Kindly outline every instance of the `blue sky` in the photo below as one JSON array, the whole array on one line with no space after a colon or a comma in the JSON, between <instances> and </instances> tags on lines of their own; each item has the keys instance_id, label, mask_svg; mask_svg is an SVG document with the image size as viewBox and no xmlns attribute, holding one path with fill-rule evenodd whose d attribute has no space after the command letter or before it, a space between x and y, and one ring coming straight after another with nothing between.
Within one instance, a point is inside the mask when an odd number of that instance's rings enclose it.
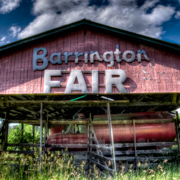
<instances>
[{"instance_id":1,"label":"blue sky","mask_svg":"<svg viewBox=\"0 0 180 180\"><path fill-rule=\"evenodd\" d=\"M0 0L0 46L40 33L47 30L85 18L104 24L133 32L152 37L175 43L180 44L180 0Z\"/></svg>"}]
</instances>

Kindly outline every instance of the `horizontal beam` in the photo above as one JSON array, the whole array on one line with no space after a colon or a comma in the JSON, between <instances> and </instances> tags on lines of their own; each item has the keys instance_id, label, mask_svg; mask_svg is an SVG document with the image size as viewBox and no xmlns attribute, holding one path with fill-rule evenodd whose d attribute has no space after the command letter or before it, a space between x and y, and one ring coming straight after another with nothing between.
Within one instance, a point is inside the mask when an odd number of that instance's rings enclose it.
<instances>
[{"instance_id":1,"label":"horizontal beam","mask_svg":"<svg viewBox=\"0 0 180 180\"><path fill-rule=\"evenodd\" d=\"M167 102L157 102L153 101L139 102L129 102L129 100L125 100L107 101L102 100L96 101L98 100L90 101L92 100L80 101L53 101L41 100L43 101L37 100L26 100L28 101L22 100L17 101L19 100L13 101L15 100L4 101L5 104L9 104L9 107L18 107L23 106L21 107L29 106L29 104L33 104L33 106L39 106L39 105L41 102L47 106L45 107L51 107L59 105L57 106L61 107L99 107L106 106L107 102L108 104L109 102L112 107L117 106L121 106L125 107L130 106L171 106L180 105L180 102L176 104L172 103L171 101ZM0 106L1 107L3 107L3 105Z\"/></svg>"},{"instance_id":2,"label":"horizontal beam","mask_svg":"<svg viewBox=\"0 0 180 180\"><path fill-rule=\"evenodd\" d=\"M24 154L28 154L32 155L36 152L34 151L21 151L9 150L11 151L7 151L5 152L11 153Z\"/></svg>"},{"instance_id":3,"label":"horizontal beam","mask_svg":"<svg viewBox=\"0 0 180 180\"><path fill-rule=\"evenodd\" d=\"M64 119L62 120L49 120L48 123L51 125L60 125L75 124L79 124L83 125L84 123L84 125L88 124L89 119L77 120L69 120ZM144 123L165 123L174 122L174 119L140 119L138 120L139 119L135 120L135 123L139 124ZM16 123L33 124L37 124L39 125L40 120L7 120L8 123ZM112 124L132 124L132 120L112 120ZM92 124L95 125L104 125L108 124L108 121L106 120L102 121L92 121ZM43 123L47 122L46 121L47 120L43 120Z\"/></svg>"},{"instance_id":4,"label":"horizontal beam","mask_svg":"<svg viewBox=\"0 0 180 180\"><path fill-rule=\"evenodd\" d=\"M150 142L140 143L136 143L136 146L138 147L142 147L157 146L166 146L177 145L177 142L175 141L173 142ZM114 147L117 148L132 147L134 147L134 143L117 143L119 144L115 144Z\"/></svg>"},{"instance_id":5,"label":"horizontal beam","mask_svg":"<svg viewBox=\"0 0 180 180\"><path fill-rule=\"evenodd\" d=\"M89 159L90 162L97 165L99 167L111 172L111 173L115 173L115 171L114 170L109 168L110 167L106 167L106 166L99 163L91 159Z\"/></svg>"},{"instance_id":6,"label":"horizontal beam","mask_svg":"<svg viewBox=\"0 0 180 180\"><path fill-rule=\"evenodd\" d=\"M114 102L119 103L129 103L129 100L120 100L112 101L102 100L96 101L98 100L92 100L94 101L89 100L73 101L65 101L59 100L61 101L53 100L8 100L3 102L9 104L11 103L16 104L26 104L30 103L34 104L38 104L42 103L47 104L83 104L90 103L95 104L104 103L106 104L107 102L112 103Z\"/></svg>"},{"instance_id":7,"label":"horizontal beam","mask_svg":"<svg viewBox=\"0 0 180 180\"><path fill-rule=\"evenodd\" d=\"M59 148L88 148L88 145L86 144L46 144L45 148L46 147L50 147Z\"/></svg>"},{"instance_id":8,"label":"horizontal beam","mask_svg":"<svg viewBox=\"0 0 180 180\"><path fill-rule=\"evenodd\" d=\"M174 153L178 151L178 149L174 149L172 150L138 150L136 151L138 155L139 154L167 154ZM132 150L129 150L125 151L115 151L115 155L133 155L136 153ZM109 153L103 152L105 156L106 155L112 155Z\"/></svg>"},{"instance_id":9,"label":"horizontal beam","mask_svg":"<svg viewBox=\"0 0 180 180\"><path fill-rule=\"evenodd\" d=\"M137 161L145 161L150 160L148 161L161 160L165 160L163 159L171 160L177 158L177 156L164 156L160 157L137 157ZM126 156L128 157L122 156L124 157L116 157L116 161L129 160L135 160L135 157Z\"/></svg>"},{"instance_id":10,"label":"horizontal beam","mask_svg":"<svg viewBox=\"0 0 180 180\"><path fill-rule=\"evenodd\" d=\"M13 146L26 147L39 147L39 144L35 144L21 143L8 143L7 146Z\"/></svg>"},{"instance_id":11,"label":"horizontal beam","mask_svg":"<svg viewBox=\"0 0 180 180\"><path fill-rule=\"evenodd\" d=\"M103 151L105 151L111 153L112 151L112 147L105 146L100 144L99 145L95 144L90 144L88 145L90 148L99 149Z\"/></svg>"},{"instance_id":12,"label":"horizontal beam","mask_svg":"<svg viewBox=\"0 0 180 180\"><path fill-rule=\"evenodd\" d=\"M96 153L89 151L88 153L89 155L97 158L101 160L109 162L109 161L113 161L113 158L106 157L101 155L99 155Z\"/></svg>"}]
</instances>

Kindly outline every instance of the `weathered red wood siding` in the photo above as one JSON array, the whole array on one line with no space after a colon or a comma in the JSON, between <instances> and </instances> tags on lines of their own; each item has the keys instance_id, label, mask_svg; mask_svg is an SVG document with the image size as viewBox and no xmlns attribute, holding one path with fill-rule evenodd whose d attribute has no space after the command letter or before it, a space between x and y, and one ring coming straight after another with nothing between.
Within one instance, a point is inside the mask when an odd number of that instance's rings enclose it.
<instances>
[{"instance_id":1,"label":"weathered red wood siding","mask_svg":"<svg viewBox=\"0 0 180 180\"><path fill-rule=\"evenodd\" d=\"M152 47L147 46L144 44L139 44L135 42L119 38L91 30L86 30L86 35L84 35L84 29L79 29L64 34L60 34L52 38L44 38L44 40L38 41L24 46L19 49L15 48L7 53L0 56L0 94L39 94L44 92L44 71L33 71L32 63L33 61L33 48L44 47L48 50L47 58L49 59L50 55L55 52L60 52L63 54L65 52L76 52L74 51L83 52L87 51L90 53L91 50L96 51L101 55L106 51L115 51L116 45L119 45L119 48L122 53L127 50L132 50L137 54L137 49L145 50L150 60L149 62L143 59L141 63L138 63L137 59L131 63L128 63L123 60L120 64L115 61L114 69L123 69L127 75L127 79L123 84L128 93L155 93L176 92L180 92L180 56L176 54ZM68 65L63 62L61 65L52 65L50 62L46 69L50 69L66 71L70 71L74 69L79 69L83 71L90 71L96 69L103 71L110 68L106 65L110 63L96 61L92 65L89 61L88 65L84 63L84 56L79 57L80 60L78 64L74 63L75 56L70 56ZM51 88L51 93L64 93L66 85L69 75L64 73L62 77L53 77L52 80L60 80L62 87L60 88ZM99 93L105 93L105 78L104 74L99 74ZM88 87L89 93L91 93L91 74L84 74L85 79ZM120 93L115 87L112 93ZM61 60L64 61L64 55Z\"/></svg>"}]
</instances>

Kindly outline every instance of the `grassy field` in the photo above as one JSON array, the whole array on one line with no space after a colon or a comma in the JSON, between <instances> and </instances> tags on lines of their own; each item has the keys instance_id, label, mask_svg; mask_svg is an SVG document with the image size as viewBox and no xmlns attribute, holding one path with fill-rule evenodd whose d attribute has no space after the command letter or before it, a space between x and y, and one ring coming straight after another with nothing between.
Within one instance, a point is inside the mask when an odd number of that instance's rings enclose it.
<instances>
[{"instance_id":1,"label":"grassy field","mask_svg":"<svg viewBox=\"0 0 180 180\"><path fill-rule=\"evenodd\" d=\"M155 180L153 179L162 180L168 179L171 180L180 180L180 165L176 162L167 162L166 160L160 164L155 168L148 168L142 169L138 168L136 172L131 169L125 174L123 169L117 174L112 177L107 174L106 176L102 176L98 171L96 166L94 166L93 173L87 172L84 171L85 162L82 162L79 167L75 167L71 162L72 159L63 154L60 158L58 154L51 154L48 156L43 157L42 164L39 164L39 159L37 154L35 158L29 157L31 156L18 155L3 153L0 157L0 179L5 180L72 180L100 179L135 180ZM17 162L21 165L16 167Z\"/></svg>"}]
</instances>

